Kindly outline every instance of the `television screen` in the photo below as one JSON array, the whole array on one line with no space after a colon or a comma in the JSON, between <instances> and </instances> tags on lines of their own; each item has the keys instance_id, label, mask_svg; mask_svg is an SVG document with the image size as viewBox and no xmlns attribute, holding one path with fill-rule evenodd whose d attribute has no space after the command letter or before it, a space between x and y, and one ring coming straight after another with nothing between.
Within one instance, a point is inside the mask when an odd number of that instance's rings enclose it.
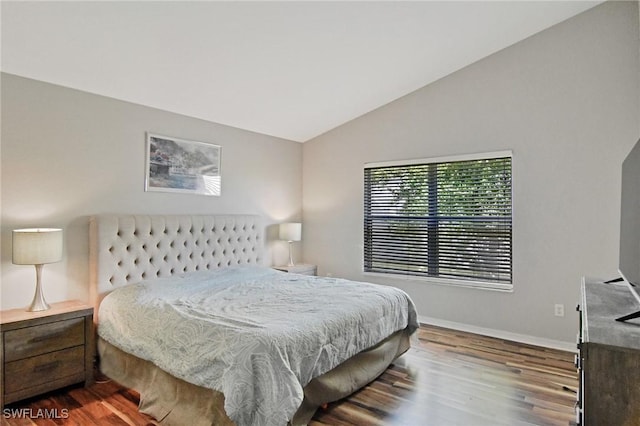
<instances>
[{"instance_id":1,"label":"television screen","mask_svg":"<svg viewBox=\"0 0 640 426\"><path fill-rule=\"evenodd\" d=\"M620 226L620 244L619 271L640 304L640 298L638 293L640 289L640 139L635 145L624 161L622 167L621 215Z\"/></svg>"}]
</instances>

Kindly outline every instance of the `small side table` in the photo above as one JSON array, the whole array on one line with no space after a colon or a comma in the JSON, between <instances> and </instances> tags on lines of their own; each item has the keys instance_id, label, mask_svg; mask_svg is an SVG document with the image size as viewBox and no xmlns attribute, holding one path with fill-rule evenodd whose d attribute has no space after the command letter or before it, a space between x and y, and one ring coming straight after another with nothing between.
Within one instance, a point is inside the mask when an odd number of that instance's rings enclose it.
<instances>
[{"instance_id":1,"label":"small side table","mask_svg":"<svg viewBox=\"0 0 640 426\"><path fill-rule=\"evenodd\" d=\"M281 271L290 273L294 273L304 275L317 276L317 266L310 264L296 264L294 265L289 265L275 266L272 268Z\"/></svg>"},{"instance_id":2,"label":"small side table","mask_svg":"<svg viewBox=\"0 0 640 426\"><path fill-rule=\"evenodd\" d=\"M93 307L78 301L52 303L50 310L35 312L27 312L23 308L0 311L0 406L73 384L83 382L88 387L93 381Z\"/></svg>"}]
</instances>

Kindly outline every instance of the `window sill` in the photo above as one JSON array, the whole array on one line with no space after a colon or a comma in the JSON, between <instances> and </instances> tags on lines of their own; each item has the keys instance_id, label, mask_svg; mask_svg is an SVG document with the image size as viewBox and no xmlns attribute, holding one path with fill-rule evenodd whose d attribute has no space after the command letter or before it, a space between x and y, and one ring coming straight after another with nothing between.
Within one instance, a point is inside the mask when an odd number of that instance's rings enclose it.
<instances>
[{"instance_id":1,"label":"window sill","mask_svg":"<svg viewBox=\"0 0 640 426\"><path fill-rule=\"evenodd\" d=\"M505 292L513 292L513 284L502 284L489 282L465 280L447 279L440 278L424 277L414 275L394 274L371 272L362 271L363 275L368 276L373 276L381 278L388 278L396 280L425 282L431 284L461 287L476 289Z\"/></svg>"}]
</instances>

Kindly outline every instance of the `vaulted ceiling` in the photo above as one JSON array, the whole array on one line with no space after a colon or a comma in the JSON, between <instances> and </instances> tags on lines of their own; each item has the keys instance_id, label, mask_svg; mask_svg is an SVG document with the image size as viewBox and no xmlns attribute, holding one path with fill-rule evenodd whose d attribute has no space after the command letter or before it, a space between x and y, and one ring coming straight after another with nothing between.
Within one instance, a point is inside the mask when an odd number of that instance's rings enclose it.
<instances>
[{"instance_id":1,"label":"vaulted ceiling","mask_svg":"<svg viewBox=\"0 0 640 426\"><path fill-rule=\"evenodd\" d=\"M189 2L185 1L61 2L2 1L1 8L1 71L291 140L303 142L411 92L491 54L596 5L601 1L379 1Z\"/></svg>"}]
</instances>

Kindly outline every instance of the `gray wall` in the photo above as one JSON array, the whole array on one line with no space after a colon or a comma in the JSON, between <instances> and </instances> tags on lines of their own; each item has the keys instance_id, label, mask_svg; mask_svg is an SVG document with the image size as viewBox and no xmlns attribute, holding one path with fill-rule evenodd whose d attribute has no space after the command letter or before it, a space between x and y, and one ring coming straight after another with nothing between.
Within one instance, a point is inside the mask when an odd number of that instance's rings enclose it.
<instances>
[{"instance_id":1,"label":"gray wall","mask_svg":"<svg viewBox=\"0 0 640 426\"><path fill-rule=\"evenodd\" d=\"M420 316L569 343L576 337L576 318L572 311L578 299L581 275L617 276L621 162L640 135L638 23L638 2L608 2L499 52L415 92L304 144L303 155L303 205L305 232L303 247L306 261L319 264L319 273L395 285L407 291L416 302ZM513 150L514 214L514 292L500 292L439 285L411 279L401 280L362 274L363 163L369 162L432 157L492 151ZM553 316L555 303L563 303L567 310L565 318Z\"/></svg>"},{"instance_id":2,"label":"gray wall","mask_svg":"<svg viewBox=\"0 0 640 426\"><path fill-rule=\"evenodd\" d=\"M195 214L228 213L259 214L264 216L265 225L301 217L301 182L302 148L301 144L57 86L2 73L1 210L1 305L3 309L26 306L33 296L35 276L34 267L13 265L11 261L11 230L22 227L63 227L65 232L65 257L62 262L45 266L43 276L45 296L51 302L75 298L88 300L88 216L98 213L191 213ZM144 191L145 135L147 131L172 136L222 145L222 197L213 197ZM288 257L286 243L275 241L274 228L269 226L267 263L284 263Z\"/></svg>"}]
</instances>

